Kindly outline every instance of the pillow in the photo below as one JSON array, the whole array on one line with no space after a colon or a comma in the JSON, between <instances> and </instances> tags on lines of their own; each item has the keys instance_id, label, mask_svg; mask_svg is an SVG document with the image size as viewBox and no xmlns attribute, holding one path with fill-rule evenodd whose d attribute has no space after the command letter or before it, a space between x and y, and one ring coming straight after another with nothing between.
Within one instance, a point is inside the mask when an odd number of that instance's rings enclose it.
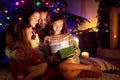
<instances>
[{"instance_id":1,"label":"pillow","mask_svg":"<svg viewBox=\"0 0 120 80\"><path fill-rule=\"evenodd\" d=\"M81 59L81 63L86 64L94 63L99 65L100 66L102 71L111 71L120 70L119 68L105 60L100 58L90 57L89 58L83 59Z\"/></svg>"},{"instance_id":2,"label":"pillow","mask_svg":"<svg viewBox=\"0 0 120 80\"><path fill-rule=\"evenodd\" d=\"M102 73L97 73L90 71L83 70L83 71L78 74L77 78L81 78L85 77L89 78L87 77L96 77L94 78L102 76Z\"/></svg>"},{"instance_id":3,"label":"pillow","mask_svg":"<svg viewBox=\"0 0 120 80\"><path fill-rule=\"evenodd\" d=\"M48 68L46 72L44 72L46 73L42 75L40 79L41 80L56 80L62 78L63 78L58 68L56 67L49 67L48 65Z\"/></svg>"},{"instance_id":4,"label":"pillow","mask_svg":"<svg viewBox=\"0 0 120 80\"><path fill-rule=\"evenodd\" d=\"M63 77L58 68L54 67L48 67L48 68L45 74L41 76L40 80L50 80L48 79L53 80L57 80L58 79L63 80ZM101 76L102 76L102 74L89 71L83 70L84 71L80 72L76 78L90 77L96 77L94 78Z\"/></svg>"}]
</instances>

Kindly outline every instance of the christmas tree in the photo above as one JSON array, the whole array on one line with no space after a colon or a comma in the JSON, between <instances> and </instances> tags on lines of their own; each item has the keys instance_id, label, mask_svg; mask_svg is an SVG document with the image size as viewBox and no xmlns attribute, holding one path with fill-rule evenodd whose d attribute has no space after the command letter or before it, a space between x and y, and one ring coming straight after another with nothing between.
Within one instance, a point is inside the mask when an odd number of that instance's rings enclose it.
<instances>
[{"instance_id":1,"label":"christmas tree","mask_svg":"<svg viewBox=\"0 0 120 80\"><path fill-rule=\"evenodd\" d=\"M49 8L51 12L51 14L56 13L63 13L65 15L68 26L69 29L73 27L76 27L78 23L79 24L81 25L83 22L88 21L88 20L79 16L77 16L73 14L68 13L67 10L67 4L66 0L1 0L0 3L0 27L4 28L3 29L5 28L7 24L12 23L16 23L21 20L22 20L23 12L25 9L30 7L33 6L37 8L45 6Z\"/></svg>"}]
</instances>

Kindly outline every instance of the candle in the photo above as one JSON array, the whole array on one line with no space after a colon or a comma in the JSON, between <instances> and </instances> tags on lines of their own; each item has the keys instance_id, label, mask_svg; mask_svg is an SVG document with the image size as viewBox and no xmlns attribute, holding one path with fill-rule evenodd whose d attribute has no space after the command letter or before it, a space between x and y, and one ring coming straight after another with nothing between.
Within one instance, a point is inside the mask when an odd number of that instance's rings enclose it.
<instances>
[{"instance_id":1,"label":"candle","mask_svg":"<svg viewBox=\"0 0 120 80\"><path fill-rule=\"evenodd\" d=\"M89 57L89 53L87 52L82 52L81 55L82 53L82 58L88 58Z\"/></svg>"}]
</instances>

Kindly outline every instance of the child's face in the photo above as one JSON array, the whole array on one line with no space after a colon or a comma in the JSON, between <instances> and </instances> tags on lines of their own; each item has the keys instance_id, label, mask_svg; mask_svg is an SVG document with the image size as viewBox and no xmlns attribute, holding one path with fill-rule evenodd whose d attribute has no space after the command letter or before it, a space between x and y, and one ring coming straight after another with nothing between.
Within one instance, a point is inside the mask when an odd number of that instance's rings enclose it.
<instances>
[{"instance_id":1,"label":"child's face","mask_svg":"<svg viewBox=\"0 0 120 80\"><path fill-rule=\"evenodd\" d=\"M53 25L53 29L55 33L56 34L60 34L63 27L63 20L58 20L54 22Z\"/></svg>"},{"instance_id":2,"label":"child's face","mask_svg":"<svg viewBox=\"0 0 120 80\"><path fill-rule=\"evenodd\" d=\"M33 27L35 27L38 22L38 21L40 17L40 16L39 12L34 12L36 13L32 13L34 14L30 16L32 17L29 18L30 25Z\"/></svg>"}]
</instances>

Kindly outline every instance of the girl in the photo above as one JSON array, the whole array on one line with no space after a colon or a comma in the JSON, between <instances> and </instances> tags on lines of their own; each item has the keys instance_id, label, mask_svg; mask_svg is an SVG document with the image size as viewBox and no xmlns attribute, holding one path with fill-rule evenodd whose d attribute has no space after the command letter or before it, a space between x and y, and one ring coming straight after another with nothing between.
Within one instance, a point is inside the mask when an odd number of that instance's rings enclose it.
<instances>
[{"instance_id":1,"label":"girl","mask_svg":"<svg viewBox=\"0 0 120 80\"><path fill-rule=\"evenodd\" d=\"M100 67L95 65L89 64L91 65L86 65L80 64L79 53L80 55L80 50L75 41L73 36L71 36L73 35L67 32L67 28L65 24L65 20L63 15L58 13L57 13L53 15L51 19L50 34L51 34L50 36L46 36L44 40L44 45L48 61L56 64L59 65L59 68L63 76L67 79L72 79L76 77L82 70L87 70L92 71L96 72L94 71L99 71L100 69ZM68 47L71 47L69 46L74 46L74 55L71 57L69 57L63 60L61 60L56 56L54 55L58 54L57 52L61 49Z\"/></svg>"},{"instance_id":2,"label":"girl","mask_svg":"<svg viewBox=\"0 0 120 80\"><path fill-rule=\"evenodd\" d=\"M7 42L6 54L11 60L11 66L10 64L12 76L17 80L18 79L16 78L21 79L21 76L19 76L18 76L20 72L20 75L22 74L22 79L24 78L24 73L25 71L18 68L20 68L19 66L16 70L15 68L17 67L16 63L17 64L21 65L24 59L28 61L25 61L25 65L29 65L27 66L26 66L22 69L27 69L27 74L28 74L26 78L25 76L25 80L30 80L40 76L41 75L46 71L47 67L47 63L45 59L44 58L44 54L39 49L39 47L41 44L40 40L37 34L34 32L33 27L35 27L35 26L38 22L40 16L39 11L35 10L37 9L31 8L25 13L25 16L23 17L23 21L17 24L15 28L12 25L13 29L12 27L13 31L13 34L9 33L8 34L9 30L9 28L7 32L6 30L6 44ZM34 53L30 59L30 55L31 56L30 52L32 48L32 53ZM11 41L9 41L9 38L11 38ZM19 63L16 62L20 61L19 62ZM30 60L32 61L29 61Z\"/></svg>"}]
</instances>

